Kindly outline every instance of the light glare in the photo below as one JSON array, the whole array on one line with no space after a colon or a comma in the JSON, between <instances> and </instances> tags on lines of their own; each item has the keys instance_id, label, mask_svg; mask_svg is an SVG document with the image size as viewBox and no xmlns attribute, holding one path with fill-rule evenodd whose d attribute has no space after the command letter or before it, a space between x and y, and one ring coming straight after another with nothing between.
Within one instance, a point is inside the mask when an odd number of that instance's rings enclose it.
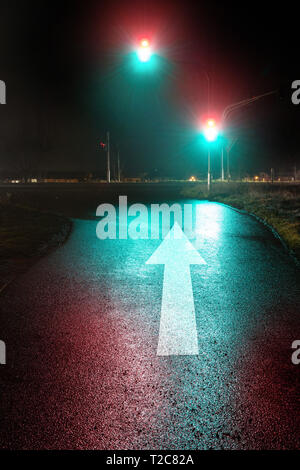
<instances>
[{"instance_id":1,"label":"light glare","mask_svg":"<svg viewBox=\"0 0 300 470\"><path fill-rule=\"evenodd\" d=\"M151 52L149 48L142 47L138 49L137 53L138 57L141 62L148 62L150 60L151 56Z\"/></svg>"},{"instance_id":2,"label":"light glare","mask_svg":"<svg viewBox=\"0 0 300 470\"><path fill-rule=\"evenodd\" d=\"M209 127L204 130L204 133L206 140L211 142L217 139L218 133L217 129Z\"/></svg>"},{"instance_id":3,"label":"light glare","mask_svg":"<svg viewBox=\"0 0 300 470\"><path fill-rule=\"evenodd\" d=\"M216 140L218 136L218 131L215 120L213 119L208 119L204 128L204 135L206 140L210 142L212 142Z\"/></svg>"},{"instance_id":4,"label":"light glare","mask_svg":"<svg viewBox=\"0 0 300 470\"><path fill-rule=\"evenodd\" d=\"M149 41L147 39L143 39L141 42L141 46L144 47L149 47Z\"/></svg>"},{"instance_id":5,"label":"light glare","mask_svg":"<svg viewBox=\"0 0 300 470\"><path fill-rule=\"evenodd\" d=\"M152 54L149 40L145 38L143 38L139 43L139 48L137 49L137 53L138 59L142 62L148 62L150 59Z\"/></svg>"}]
</instances>

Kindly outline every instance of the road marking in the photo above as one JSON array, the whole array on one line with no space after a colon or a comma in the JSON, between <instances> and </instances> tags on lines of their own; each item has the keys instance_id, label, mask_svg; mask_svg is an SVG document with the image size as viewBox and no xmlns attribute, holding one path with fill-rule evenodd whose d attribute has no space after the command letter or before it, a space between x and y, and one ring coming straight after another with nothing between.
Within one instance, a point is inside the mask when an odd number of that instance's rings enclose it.
<instances>
[{"instance_id":1,"label":"road marking","mask_svg":"<svg viewBox=\"0 0 300 470\"><path fill-rule=\"evenodd\" d=\"M186 236L179 225L175 222L173 227L160 245L145 264L165 264L159 336L157 355L165 356L170 355L195 355L199 354L193 293L190 270L190 264L198 264L202 265L207 264Z\"/></svg>"}]
</instances>

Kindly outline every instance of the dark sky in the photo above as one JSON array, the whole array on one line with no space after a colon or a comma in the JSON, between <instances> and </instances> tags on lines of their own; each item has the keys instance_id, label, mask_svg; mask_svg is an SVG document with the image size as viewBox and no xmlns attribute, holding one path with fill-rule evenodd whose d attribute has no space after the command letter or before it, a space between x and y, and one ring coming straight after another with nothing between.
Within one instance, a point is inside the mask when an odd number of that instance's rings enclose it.
<instances>
[{"instance_id":1,"label":"dark sky","mask_svg":"<svg viewBox=\"0 0 300 470\"><path fill-rule=\"evenodd\" d=\"M294 165L300 166L300 108L291 104L289 89L292 81L298 79L300 8L290 2L286 8L265 2L241 2L239 7L228 2L150 1L80 1L49 2L2 0L0 9L0 78L7 84L7 106L0 106L0 170L30 168L40 172L59 170L104 172L105 155L99 149L99 143L104 137L106 130L110 130L114 156L118 144L125 175L135 175L157 169L160 174L181 177L206 171L205 147L199 135L200 124L207 107L207 87L204 70L211 76L211 115L217 119L226 105L282 86L287 96L282 101L275 95L235 114L228 124L230 135L239 138L232 152L233 169L240 173L267 170L272 166L279 170L291 170ZM156 69L146 71L136 70L132 60L132 51L137 39L148 36L157 50ZM218 176L220 159L216 145L213 160L214 172Z\"/></svg>"}]
</instances>

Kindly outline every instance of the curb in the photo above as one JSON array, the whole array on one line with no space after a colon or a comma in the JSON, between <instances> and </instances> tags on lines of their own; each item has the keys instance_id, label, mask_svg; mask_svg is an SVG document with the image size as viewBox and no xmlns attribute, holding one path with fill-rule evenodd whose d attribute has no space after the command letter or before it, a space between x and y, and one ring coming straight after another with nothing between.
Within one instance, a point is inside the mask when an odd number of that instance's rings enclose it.
<instances>
[{"instance_id":1,"label":"curb","mask_svg":"<svg viewBox=\"0 0 300 470\"><path fill-rule=\"evenodd\" d=\"M254 218L265 226L271 231L274 236L274 237L278 239L282 245L284 249L293 260L297 267L300 267L300 261L293 250L289 248L287 244L274 227L270 225L267 221L261 218L255 214L247 211L243 209L239 209L222 202L216 201L211 201L213 202L217 202L241 214L246 215L247 215Z\"/></svg>"}]
</instances>

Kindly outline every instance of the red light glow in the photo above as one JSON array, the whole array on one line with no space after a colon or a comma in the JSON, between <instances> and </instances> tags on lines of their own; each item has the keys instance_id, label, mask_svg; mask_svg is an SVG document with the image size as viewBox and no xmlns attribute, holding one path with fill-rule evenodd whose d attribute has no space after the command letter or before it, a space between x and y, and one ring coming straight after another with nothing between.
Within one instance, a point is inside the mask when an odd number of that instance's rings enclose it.
<instances>
[{"instance_id":1,"label":"red light glow","mask_svg":"<svg viewBox=\"0 0 300 470\"><path fill-rule=\"evenodd\" d=\"M149 47L149 40L147 39L143 39L140 41L141 47L145 48Z\"/></svg>"}]
</instances>

